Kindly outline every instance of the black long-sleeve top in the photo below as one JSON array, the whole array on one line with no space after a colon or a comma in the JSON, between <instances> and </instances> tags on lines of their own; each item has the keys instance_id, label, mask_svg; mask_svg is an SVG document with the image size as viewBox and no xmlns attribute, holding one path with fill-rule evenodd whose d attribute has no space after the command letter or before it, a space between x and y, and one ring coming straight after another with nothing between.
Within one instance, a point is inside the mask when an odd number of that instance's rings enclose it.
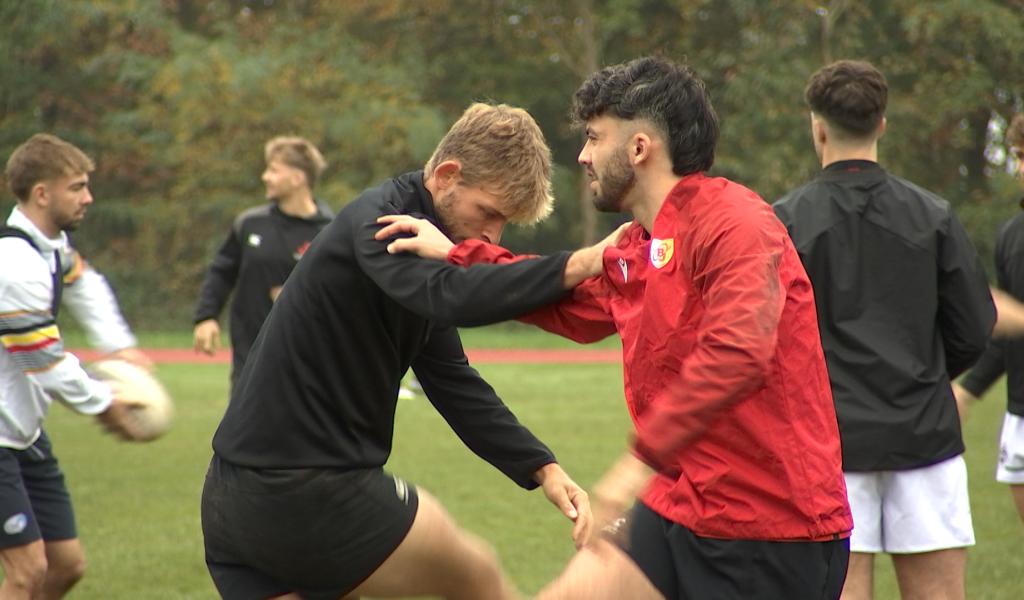
<instances>
[{"instance_id":1,"label":"black long-sleeve top","mask_svg":"<svg viewBox=\"0 0 1024 600\"><path fill-rule=\"evenodd\" d=\"M962 453L964 448L950 380L971 366L983 352L996 316L981 262L964 229L946 201L868 161L841 161L827 166L815 180L795 190L775 204L776 213L788 229L814 288L819 324L842 438L844 471L900 470L925 466Z\"/></svg>"},{"instance_id":2,"label":"black long-sleeve top","mask_svg":"<svg viewBox=\"0 0 1024 600\"><path fill-rule=\"evenodd\" d=\"M298 217L285 214L273 202L246 210L236 217L227 237L219 249L204 278L194 314L194 322L217 318L234 289L230 310L230 335L232 350L232 380L238 376L254 341L273 304L271 290L283 284L313 239L332 219L333 213L325 204L317 202L318 211L310 217Z\"/></svg>"},{"instance_id":3,"label":"black long-sleeve top","mask_svg":"<svg viewBox=\"0 0 1024 600\"><path fill-rule=\"evenodd\" d=\"M973 394L980 397L1005 372L1007 376L1007 412L1024 417L1024 338L1013 337L1004 339L993 339L977 364L961 379L961 385ZM999 233L995 252L996 274L999 287L1018 300L1024 300L1024 213L1020 213L1004 224ZM1020 202L1024 209L1024 198Z\"/></svg>"},{"instance_id":4,"label":"black long-sleeve top","mask_svg":"<svg viewBox=\"0 0 1024 600\"><path fill-rule=\"evenodd\" d=\"M506 320L560 299L567 252L511 265L480 265L464 268L407 254L388 255L385 242L375 240L377 216L388 214L412 214L437 221L431 196L424 186L422 172L412 172L388 181L359 195L321 232L292 274L256 340L213 441L214 451L225 461L256 468L366 468L384 465L391 451L397 393L402 375L411 365L430 401L467 446L523 487L534 488L533 475L538 468L555 460L550 450L521 425L488 384L469 365L455 327L479 325Z\"/></svg>"}]
</instances>

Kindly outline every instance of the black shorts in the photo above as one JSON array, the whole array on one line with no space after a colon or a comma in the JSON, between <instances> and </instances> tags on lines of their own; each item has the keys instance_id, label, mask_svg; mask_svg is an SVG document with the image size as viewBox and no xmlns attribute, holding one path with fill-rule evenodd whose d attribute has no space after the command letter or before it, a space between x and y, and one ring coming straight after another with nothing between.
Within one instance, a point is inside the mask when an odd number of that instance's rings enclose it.
<instances>
[{"instance_id":1,"label":"black shorts","mask_svg":"<svg viewBox=\"0 0 1024 600\"><path fill-rule=\"evenodd\" d=\"M638 502L628 517L628 540L615 540L667 599L692 600L700 599L739 600L763 599L828 600L839 598L845 579L849 557L849 538L817 542L784 542L749 540L728 540L699 537L683 526L666 519Z\"/></svg>"},{"instance_id":2,"label":"black shorts","mask_svg":"<svg viewBox=\"0 0 1024 600\"><path fill-rule=\"evenodd\" d=\"M45 431L40 436L33 445L23 450L0 448L0 550L28 544L40 539L47 541L57 541L77 538L74 514L64 477Z\"/></svg>"},{"instance_id":3,"label":"black shorts","mask_svg":"<svg viewBox=\"0 0 1024 600\"><path fill-rule=\"evenodd\" d=\"M414 487L378 468L346 471L319 469L249 469L213 457L208 471L202 495L202 523L207 565L219 593L227 600L265 598L294 591L309 599L342 597L371 575L395 550L411 528L419 503Z\"/></svg>"}]
</instances>

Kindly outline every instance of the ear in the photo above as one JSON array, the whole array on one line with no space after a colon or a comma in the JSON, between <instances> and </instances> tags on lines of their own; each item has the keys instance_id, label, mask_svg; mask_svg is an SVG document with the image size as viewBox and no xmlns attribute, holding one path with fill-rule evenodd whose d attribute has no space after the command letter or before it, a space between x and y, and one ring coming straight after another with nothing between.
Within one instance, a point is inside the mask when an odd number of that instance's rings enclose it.
<instances>
[{"instance_id":1,"label":"ear","mask_svg":"<svg viewBox=\"0 0 1024 600\"><path fill-rule=\"evenodd\" d=\"M887 122L886 117L883 116L879 124L877 131L876 139L881 138L885 134L887 127Z\"/></svg>"},{"instance_id":2,"label":"ear","mask_svg":"<svg viewBox=\"0 0 1024 600\"><path fill-rule=\"evenodd\" d=\"M653 151L653 139L645 132L640 131L634 134L628 142L627 150L627 154L630 160L634 165L639 164L649 159Z\"/></svg>"},{"instance_id":3,"label":"ear","mask_svg":"<svg viewBox=\"0 0 1024 600\"><path fill-rule=\"evenodd\" d=\"M443 191L458 184L462 180L461 171L461 164L458 160L450 159L441 162L433 170L432 177L437 187L438 191Z\"/></svg>"},{"instance_id":4,"label":"ear","mask_svg":"<svg viewBox=\"0 0 1024 600\"><path fill-rule=\"evenodd\" d=\"M827 128L823 120L818 117L812 111L811 116L811 122L812 136L815 142L820 145L826 143L828 139L828 135Z\"/></svg>"},{"instance_id":5,"label":"ear","mask_svg":"<svg viewBox=\"0 0 1024 600\"><path fill-rule=\"evenodd\" d=\"M28 199L29 203L41 206L47 206L49 202L49 196L48 189L45 182L38 182L33 185L29 192Z\"/></svg>"}]
</instances>

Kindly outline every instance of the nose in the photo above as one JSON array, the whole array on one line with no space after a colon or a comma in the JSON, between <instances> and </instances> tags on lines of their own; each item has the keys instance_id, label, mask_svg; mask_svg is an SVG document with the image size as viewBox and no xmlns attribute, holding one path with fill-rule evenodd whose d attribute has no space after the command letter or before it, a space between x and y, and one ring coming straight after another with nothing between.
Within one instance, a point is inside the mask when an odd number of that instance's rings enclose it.
<instances>
[{"instance_id":1,"label":"nose","mask_svg":"<svg viewBox=\"0 0 1024 600\"><path fill-rule=\"evenodd\" d=\"M88 187L84 188L83 205L88 205L93 203L94 199L92 195L91 191Z\"/></svg>"},{"instance_id":2,"label":"nose","mask_svg":"<svg viewBox=\"0 0 1024 600\"><path fill-rule=\"evenodd\" d=\"M588 150L588 145L584 145L577 157L577 161L579 165L588 166L590 163L590 154Z\"/></svg>"},{"instance_id":3,"label":"nose","mask_svg":"<svg viewBox=\"0 0 1024 600\"><path fill-rule=\"evenodd\" d=\"M495 244L499 244L502 236L504 226L504 222L491 222L486 225L483 232L484 239L489 242Z\"/></svg>"},{"instance_id":4,"label":"nose","mask_svg":"<svg viewBox=\"0 0 1024 600\"><path fill-rule=\"evenodd\" d=\"M264 171L261 175L261 181L265 184L267 184L270 178L270 175L268 171Z\"/></svg>"}]
</instances>

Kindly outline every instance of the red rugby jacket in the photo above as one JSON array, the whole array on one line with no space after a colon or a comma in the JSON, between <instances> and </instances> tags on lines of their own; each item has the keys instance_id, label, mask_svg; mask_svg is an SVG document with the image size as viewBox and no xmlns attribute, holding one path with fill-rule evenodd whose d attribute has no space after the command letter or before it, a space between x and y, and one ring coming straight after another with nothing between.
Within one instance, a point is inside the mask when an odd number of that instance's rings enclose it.
<instances>
[{"instance_id":1,"label":"red rugby jacket","mask_svg":"<svg viewBox=\"0 0 1024 600\"><path fill-rule=\"evenodd\" d=\"M766 203L751 190L724 179L695 174L683 178L668 196L649 235L638 223L629 228L615 247L605 250L603 275L584 281L569 298L527 316L523 320L580 342L592 342L617 332L622 338L626 402L635 427L634 453L658 471L641 499L654 511L704 537L770 540L822 540L847 536L852 527L841 466L839 434L818 330L812 288L787 233ZM452 248L448 261L459 264L512 262L518 259L500 247L469 240Z\"/></svg>"}]
</instances>

